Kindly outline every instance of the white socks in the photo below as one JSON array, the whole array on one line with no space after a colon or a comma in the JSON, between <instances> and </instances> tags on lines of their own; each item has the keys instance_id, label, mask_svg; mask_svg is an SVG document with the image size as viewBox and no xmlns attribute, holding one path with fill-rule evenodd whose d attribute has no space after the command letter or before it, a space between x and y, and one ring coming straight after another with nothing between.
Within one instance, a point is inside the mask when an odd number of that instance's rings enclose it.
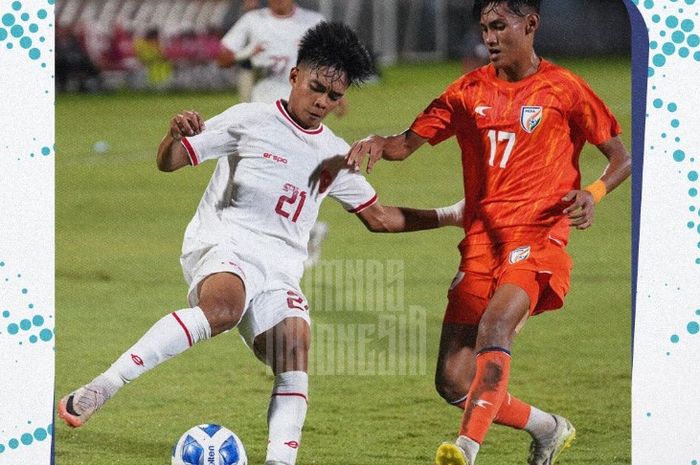
<instances>
[{"instance_id":1,"label":"white socks","mask_svg":"<svg viewBox=\"0 0 700 465\"><path fill-rule=\"evenodd\" d=\"M476 456L480 448L480 444L473 440L465 436L460 435L456 441L456 445L464 451L466 456L468 460L468 465L473 465L475 461Z\"/></svg>"},{"instance_id":2,"label":"white socks","mask_svg":"<svg viewBox=\"0 0 700 465\"><path fill-rule=\"evenodd\" d=\"M96 378L93 382L102 384L106 381L110 384L109 391L113 394L124 385L163 362L184 351L196 343L211 338L211 331L210 326L202 310L198 306L194 308L179 310L165 316L158 321L130 348L119 357L106 372Z\"/></svg>"},{"instance_id":3,"label":"white socks","mask_svg":"<svg viewBox=\"0 0 700 465\"><path fill-rule=\"evenodd\" d=\"M546 438L551 435L556 427L556 422L553 416L546 412L541 411L533 406L531 410L525 430L529 432L533 438L538 439Z\"/></svg>"},{"instance_id":4,"label":"white socks","mask_svg":"<svg viewBox=\"0 0 700 465\"><path fill-rule=\"evenodd\" d=\"M301 371L291 371L276 375L268 411L269 441L267 451L266 463L271 463L289 465L295 465L298 449L300 444L302 428L304 423L307 410L308 388L308 374Z\"/></svg>"}]
</instances>

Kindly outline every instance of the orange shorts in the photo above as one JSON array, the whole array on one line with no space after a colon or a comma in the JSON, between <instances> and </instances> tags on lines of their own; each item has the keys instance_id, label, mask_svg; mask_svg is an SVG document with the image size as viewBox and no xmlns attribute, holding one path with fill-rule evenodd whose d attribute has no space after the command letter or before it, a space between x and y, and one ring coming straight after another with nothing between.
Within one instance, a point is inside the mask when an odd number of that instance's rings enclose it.
<instances>
[{"instance_id":1,"label":"orange shorts","mask_svg":"<svg viewBox=\"0 0 700 465\"><path fill-rule=\"evenodd\" d=\"M462 256L461 264L448 292L448 303L443 323L478 324L491 298L498 287L507 283L516 285L526 291L530 298L530 315L560 308L569 289L572 261L562 244L551 239L530 242L524 241L499 244L459 245Z\"/></svg>"}]
</instances>

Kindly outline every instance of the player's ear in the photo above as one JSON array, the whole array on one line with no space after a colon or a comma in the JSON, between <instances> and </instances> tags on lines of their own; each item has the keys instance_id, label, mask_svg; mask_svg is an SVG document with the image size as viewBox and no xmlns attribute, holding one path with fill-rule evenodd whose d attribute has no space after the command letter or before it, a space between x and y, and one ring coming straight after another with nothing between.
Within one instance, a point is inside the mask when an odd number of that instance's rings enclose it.
<instances>
[{"instance_id":1,"label":"player's ear","mask_svg":"<svg viewBox=\"0 0 700 465\"><path fill-rule=\"evenodd\" d=\"M290 71L289 80L292 85L294 85L298 79L299 77L299 68L295 66Z\"/></svg>"},{"instance_id":2,"label":"player's ear","mask_svg":"<svg viewBox=\"0 0 700 465\"><path fill-rule=\"evenodd\" d=\"M526 33L531 34L535 32L539 27L540 22L540 18L539 14L535 13L530 13L525 17L526 25Z\"/></svg>"}]
</instances>

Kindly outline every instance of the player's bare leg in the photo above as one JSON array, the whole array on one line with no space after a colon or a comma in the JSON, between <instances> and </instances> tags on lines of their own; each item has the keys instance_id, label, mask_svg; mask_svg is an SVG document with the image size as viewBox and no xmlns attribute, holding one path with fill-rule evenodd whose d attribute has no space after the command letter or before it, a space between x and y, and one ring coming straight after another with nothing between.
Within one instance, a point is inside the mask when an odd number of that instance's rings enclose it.
<instances>
[{"instance_id":1,"label":"player's bare leg","mask_svg":"<svg viewBox=\"0 0 700 465\"><path fill-rule=\"evenodd\" d=\"M436 387L441 396L451 404L464 410L468 392L473 380L476 369L476 358L477 334L482 336L489 333L487 324L476 326L472 325L444 324L441 338L436 375ZM528 431L533 438L528 465L549 465L573 441L575 431L567 419L544 412L521 401L507 392L493 420L498 424ZM511 335L507 336L509 325L503 326L505 335L495 335L496 340L482 339L482 347L498 347L498 343L510 348L513 339L522 327L528 312L515 325ZM478 443L469 437L460 437L457 442L466 453L471 449L472 455L472 464L478 448ZM492 299L490 306L499 304L499 300ZM517 318L510 318L510 328ZM479 328L484 328L484 332L479 333Z\"/></svg>"},{"instance_id":2,"label":"player's bare leg","mask_svg":"<svg viewBox=\"0 0 700 465\"><path fill-rule=\"evenodd\" d=\"M275 379L268 412L269 439L265 465L294 465L300 444L302 428L304 423L308 404L308 354L310 343L310 327L304 319L295 317L285 319L273 328L255 338L254 349L259 358L272 367Z\"/></svg>"},{"instance_id":3,"label":"player's bare leg","mask_svg":"<svg viewBox=\"0 0 700 465\"><path fill-rule=\"evenodd\" d=\"M459 456L453 458L458 449L464 452L464 464L473 465L477 454L487 432L507 394L510 364L510 351L514 337L523 320L527 317L530 302L528 294L520 287L510 284L504 284L497 288L489 302L480 320L476 337L474 362L475 366L474 375L467 397L459 436L455 444L445 443L437 450L436 461L437 465L463 465Z\"/></svg>"},{"instance_id":4,"label":"player's bare leg","mask_svg":"<svg viewBox=\"0 0 700 465\"><path fill-rule=\"evenodd\" d=\"M196 343L219 334L236 326L240 320L244 310L245 290L243 283L239 277L230 273L216 273L203 280L199 290L199 305L195 307L176 311L165 316L157 322L131 347L118 358L109 369L86 385L63 397L59 403L59 415L70 427L80 427L122 387L150 369L184 351Z\"/></svg>"}]
</instances>

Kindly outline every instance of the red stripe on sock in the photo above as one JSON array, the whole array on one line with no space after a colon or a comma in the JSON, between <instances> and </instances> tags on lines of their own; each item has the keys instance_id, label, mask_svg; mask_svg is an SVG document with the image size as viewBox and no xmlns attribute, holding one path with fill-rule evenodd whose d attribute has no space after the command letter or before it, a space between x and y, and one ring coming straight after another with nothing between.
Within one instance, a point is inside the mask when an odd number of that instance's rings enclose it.
<instances>
[{"instance_id":1,"label":"red stripe on sock","mask_svg":"<svg viewBox=\"0 0 700 465\"><path fill-rule=\"evenodd\" d=\"M308 404L308 401L307 396L301 393L289 392L279 392L277 393L273 393L272 396L294 396L303 398Z\"/></svg>"},{"instance_id":2,"label":"red stripe on sock","mask_svg":"<svg viewBox=\"0 0 700 465\"><path fill-rule=\"evenodd\" d=\"M177 315L175 311L172 314L176 320L180 325L185 333L187 337L190 348L193 344L193 340L191 335L188 329L182 321Z\"/></svg>"}]
</instances>

